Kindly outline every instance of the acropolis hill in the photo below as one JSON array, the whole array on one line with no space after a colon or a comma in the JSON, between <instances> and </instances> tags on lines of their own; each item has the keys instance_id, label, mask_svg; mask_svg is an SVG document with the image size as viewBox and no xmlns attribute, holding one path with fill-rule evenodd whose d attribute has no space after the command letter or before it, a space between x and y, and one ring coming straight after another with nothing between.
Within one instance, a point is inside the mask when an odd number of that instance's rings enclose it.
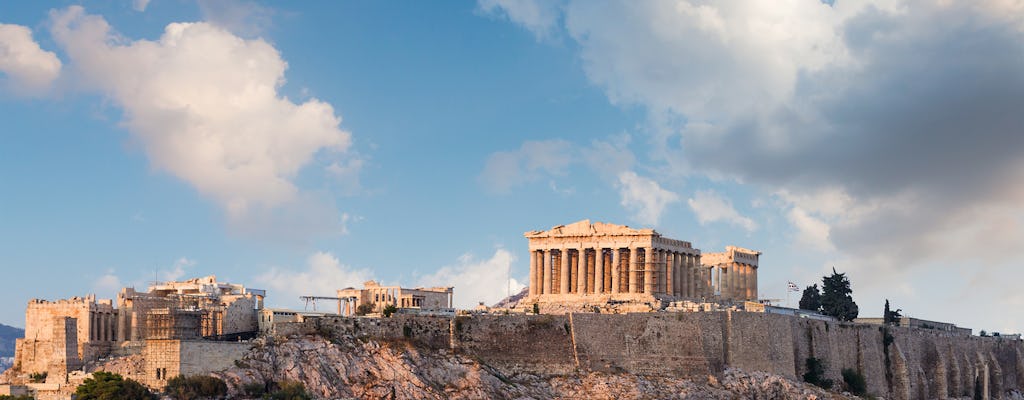
<instances>
[{"instance_id":1,"label":"acropolis hill","mask_svg":"<svg viewBox=\"0 0 1024 400\"><path fill-rule=\"evenodd\" d=\"M53 301L31 300L26 311L26 337L18 342L17 365L0 379L35 393L38 398L67 398L89 371L113 371L157 389L174 375L214 375L227 381L233 398L245 398L245 389L289 380L302 382L317 398L848 398L844 395L800 383L810 357L823 361L825 378L842 385L844 368L863 375L868 394L888 399L1019 398L1024 379L1024 348L1019 340L975 336L954 327L935 329L841 322L756 303L759 252L730 245L722 253L703 253L688 241L666 238L653 230L584 221L529 233L530 284L524 299L501 309L458 311L451 309L451 287L404 288L367 282L364 288L338 288L337 296L307 296L307 301L337 302L337 312L267 309L262 305L267 292L207 277L155 284L143 293L126 287L115 302L90 296ZM43 383L29 383L31 373L48 373Z\"/></svg>"}]
</instances>

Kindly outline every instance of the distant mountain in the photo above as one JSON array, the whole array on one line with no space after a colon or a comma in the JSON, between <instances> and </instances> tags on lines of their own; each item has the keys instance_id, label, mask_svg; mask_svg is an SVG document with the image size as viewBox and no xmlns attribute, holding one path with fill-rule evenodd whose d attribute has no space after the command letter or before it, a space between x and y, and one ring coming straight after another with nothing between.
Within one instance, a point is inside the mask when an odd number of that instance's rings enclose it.
<instances>
[{"instance_id":1,"label":"distant mountain","mask_svg":"<svg viewBox=\"0 0 1024 400\"><path fill-rule=\"evenodd\" d=\"M519 301L528 296L529 292L529 287L525 287L519 292L503 299L497 303L491 306L495 308L500 308L515 307Z\"/></svg>"},{"instance_id":2,"label":"distant mountain","mask_svg":"<svg viewBox=\"0 0 1024 400\"><path fill-rule=\"evenodd\" d=\"M24 337L24 330L19 328L9 326L0 324L0 357L13 357L15 352L15 339Z\"/></svg>"}]
</instances>

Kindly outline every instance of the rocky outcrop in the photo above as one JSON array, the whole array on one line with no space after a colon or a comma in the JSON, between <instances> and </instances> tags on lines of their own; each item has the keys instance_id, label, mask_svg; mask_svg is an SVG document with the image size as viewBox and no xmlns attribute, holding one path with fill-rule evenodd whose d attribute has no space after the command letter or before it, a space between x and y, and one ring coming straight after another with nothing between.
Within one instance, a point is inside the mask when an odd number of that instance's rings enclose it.
<instances>
[{"instance_id":1,"label":"rocky outcrop","mask_svg":"<svg viewBox=\"0 0 1024 400\"><path fill-rule=\"evenodd\" d=\"M319 398L400 399L505 399L538 398L644 399L651 398L713 399L845 399L849 397L766 373L750 373L734 369L727 370L722 377L677 378L619 373L585 372L566 374L523 373L506 375L470 357L443 350L421 349L408 342L361 340L354 337L338 337L331 340L314 334L291 338L261 339L253 351L233 367L216 375L227 381L234 397L242 398L244 387L291 380L303 382L309 392Z\"/></svg>"}]
</instances>

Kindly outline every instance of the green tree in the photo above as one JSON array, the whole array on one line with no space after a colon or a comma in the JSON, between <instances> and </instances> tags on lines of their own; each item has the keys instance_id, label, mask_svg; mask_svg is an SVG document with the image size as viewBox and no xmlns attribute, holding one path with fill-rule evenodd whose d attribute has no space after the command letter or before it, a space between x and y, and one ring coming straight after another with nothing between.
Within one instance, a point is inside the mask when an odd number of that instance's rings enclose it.
<instances>
[{"instance_id":1,"label":"green tree","mask_svg":"<svg viewBox=\"0 0 1024 400\"><path fill-rule=\"evenodd\" d=\"M121 375L114 373L100 371L93 374L93 376L84 380L84 382L76 388L75 394L77 400L155 400L159 398L152 393L144 386L138 382L131 379L125 379Z\"/></svg>"},{"instance_id":2,"label":"green tree","mask_svg":"<svg viewBox=\"0 0 1024 400\"><path fill-rule=\"evenodd\" d=\"M825 366L823 361L814 357L809 357L805 360L805 364L807 371L803 376L803 380L808 383L827 389L831 388L834 382L830 379L824 378L825 372Z\"/></svg>"},{"instance_id":3,"label":"green tree","mask_svg":"<svg viewBox=\"0 0 1024 400\"><path fill-rule=\"evenodd\" d=\"M207 398L219 398L224 397L227 393L227 384L222 380L215 377L198 375L186 377L179 374L179 376L169 379L163 391L170 397L175 400L193 400Z\"/></svg>"},{"instance_id":4,"label":"green tree","mask_svg":"<svg viewBox=\"0 0 1024 400\"><path fill-rule=\"evenodd\" d=\"M832 316L842 321L850 321L857 317L859 313L859 308L852 298L852 291L850 287L850 282L844 273L837 273L833 267L833 275L823 277L823 292L821 298L821 305L822 313L826 315Z\"/></svg>"},{"instance_id":5,"label":"green tree","mask_svg":"<svg viewBox=\"0 0 1024 400\"><path fill-rule=\"evenodd\" d=\"M390 304L386 306L385 306L383 310L382 311L383 316L387 318L391 317L397 310L397 308L394 304Z\"/></svg>"},{"instance_id":6,"label":"green tree","mask_svg":"<svg viewBox=\"0 0 1024 400\"><path fill-rule=\"evenodd\" d=\"M263 396L263 398L269 400L311 400L312 396L307 393L304 386L301 382L293 381L285 381L278 384L279 388Z\"/></svg>"},{"instance_id":7,"label":"green tree","mask_svg":"<svg viewBox=\"0 0 1024 400\"><path fill-rule=\"evenodd\" d=\"M853 369L849 368L845 368L841 372L847 390L856 395L861 396L865 395L867 390L866 381L864 375Z\"/></svg>"},{"instance_id":8,"label":"green tree","mask_svg":"<svg viewBox=\"0 0 1024 400\"><path fill-rule=\"evenodd\" d=\"M373 305L369 303L364 303L366 304L360 304L356 309L355 315L359 316L363 316L373 312Z\"/></svg>"},{"instance_id":9,"label":"green tree","mask_svg":"<svg viewBox=\"0 0 1024 400\"><path fill-rule=\"evenodd\" d=\"M806 287L799 302L799 309L808 310L818 312L821 310L821 294L817 285L815 284L810 286Z\"/></svg>"},{"instance_id":10,"label":"green tree","mask_svg":"<svg viewBox=\"0 0 1024 400\"><path fill-rule=\"evenodd\" d=\"M883 319L884 324L889 325L899 325L902 316L901 311L903 310L899 309L891 311L888 299L886 299L884 308Z\"/></svg>"}]
</instances>

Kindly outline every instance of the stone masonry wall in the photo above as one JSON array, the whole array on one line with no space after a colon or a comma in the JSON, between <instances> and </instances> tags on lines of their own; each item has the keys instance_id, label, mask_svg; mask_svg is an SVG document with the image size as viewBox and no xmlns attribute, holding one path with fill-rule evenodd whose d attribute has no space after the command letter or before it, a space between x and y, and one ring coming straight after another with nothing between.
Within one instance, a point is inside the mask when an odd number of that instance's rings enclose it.
<instances>
[{"instance_id":1,"label":"stone masonry wall","mask_svg":"<svg viewBox=\"0 0 1024 400\"><path fill-rule=\"evenodd\" d=\"M842 385L842 369L854 369L865 376L869 393L893 399L927 399L974 395L976 382L997 398L1010 389L1020 390L1024 384L1024 349L1021 342L993 338L957 337L940 331L821 321L771 314L734 312L624 314L511 315L443 317L400 315L385 319L330 317L278 326L278 333L342 335L389 340L405 340L429 349L448 349L472 356L506 374L525 372L548 374L569 374L578 371L620 372L656 376L694 376L721 375L727 365L750 371L764 371L799 380L806 371L806 359L813 356L824 361L826 378ZM893 341L886 346L887 334Z\"/></svg>"},{"instance_id":2,"label":"stone masonry wall","mask_svg":"<svg viewBox=\"0 0 1024 400\"><path fill-rule=\"evenodd\" d=\"M145 363L144 370L139 380L150 387L162 388L168 379L181 375L189 376L194 375L202 375L226 369L234 365L236 360L240 360L252 347L251 343L243 342L190 341L157 339L147 340L143 352ZM157 369L161 369L161 377L157 376Z\"/></svg>"}]
</instances>

